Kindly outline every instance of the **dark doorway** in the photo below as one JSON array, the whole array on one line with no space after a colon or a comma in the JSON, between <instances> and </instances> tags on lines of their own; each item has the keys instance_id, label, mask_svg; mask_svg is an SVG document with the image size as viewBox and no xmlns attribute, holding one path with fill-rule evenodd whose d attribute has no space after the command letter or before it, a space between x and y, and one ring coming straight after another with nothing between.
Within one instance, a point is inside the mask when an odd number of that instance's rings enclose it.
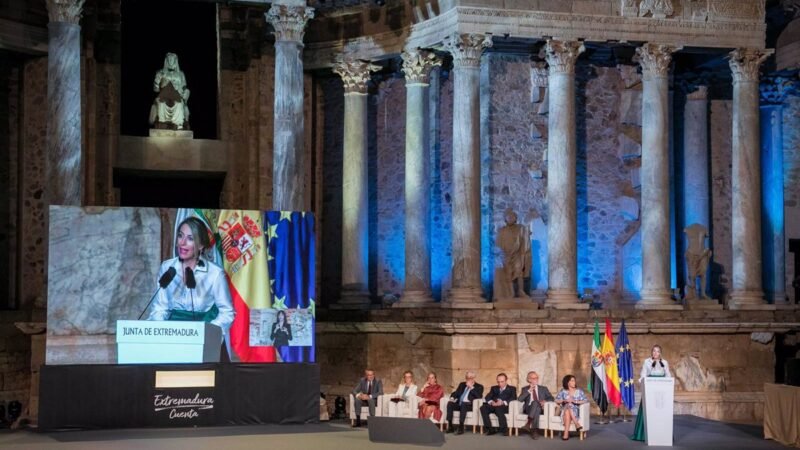
<instances>
[{"instance_id":1,"label":"dark doorway","mask_svg":"<svg viewBox=\"0 0 800 450\"><path fill-rule=\"evenodd\" d=\"M120 206L142 207L193 208L220 209L220 199L225 177L225 173L210 172L123 170L114 170L114 186L120 190Z\"/></svg>"},{"instance_id":2,"label":"dark doorway","mask_svg":"<svg viewBox=\"0 0 800 450\"><path fill-rule=\"evenodd\" d=\"M155 73L163 67L166 53L171 52L178 56L180 69L184 72L190 92L188 103L190 114L190 125L196 139L217 139L217 56L216 3L167 0L152 1L136 0L122 0L121 23L121 135L147 136L150 127L148 120L150 109L156 94L153 88Z\"/></svg>"}]
</instances>

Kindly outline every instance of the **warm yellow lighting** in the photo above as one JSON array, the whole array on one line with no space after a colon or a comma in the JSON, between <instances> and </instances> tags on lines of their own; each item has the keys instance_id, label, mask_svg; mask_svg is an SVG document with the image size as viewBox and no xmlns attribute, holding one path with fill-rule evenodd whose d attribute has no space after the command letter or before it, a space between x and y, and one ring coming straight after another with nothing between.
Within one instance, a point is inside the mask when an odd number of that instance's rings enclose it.
<instances>
[{"instance_id":1,"label":"warm yellow lighting","mask_svg":"<svg viewBox=\"0 0 800 450\"><path fill-rule=\"evenodd\" d=\"M203 370L199 371L156 371L155 388L178 388L201 387L215 387L215 371L211 370Z\"/></svg>"}]
</instances>

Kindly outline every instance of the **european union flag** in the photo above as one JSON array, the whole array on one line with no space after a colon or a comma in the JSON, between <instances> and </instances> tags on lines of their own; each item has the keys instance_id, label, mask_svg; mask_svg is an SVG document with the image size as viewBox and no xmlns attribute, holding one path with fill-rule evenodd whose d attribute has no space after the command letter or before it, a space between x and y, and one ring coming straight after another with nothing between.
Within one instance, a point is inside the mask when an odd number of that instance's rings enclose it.
<instances>
[{"instance_id":1,"label":"european union flag","mask_svg":"<svg viewBox=\"0 0 800 450\"><path fill-rule=\"evenodd\" d=\"M268 266L272 296L272 307L279 310L295 309L306 314L310 314L311 320L305 323L310 329L294 330L295 334L302 331L310 336L310 346L286 346L276 347L277 356L284 362L315 362L315 222L313 214L304 212L266 211L265 230L268 240Z\"/></svg>"},{"instance_id":2,"label":"european union flag","mask_svg":"<svg viewBox=\"0 0 800 450\"><path fill-rule=\"evenodd\" d=\"M632 412L635 404L635 393L632 357L624 319L623 319L620 330L617 337L616 346L618 371L620 380L620 388L622 400L628 410Z\"/></svg>"}]
</instances>

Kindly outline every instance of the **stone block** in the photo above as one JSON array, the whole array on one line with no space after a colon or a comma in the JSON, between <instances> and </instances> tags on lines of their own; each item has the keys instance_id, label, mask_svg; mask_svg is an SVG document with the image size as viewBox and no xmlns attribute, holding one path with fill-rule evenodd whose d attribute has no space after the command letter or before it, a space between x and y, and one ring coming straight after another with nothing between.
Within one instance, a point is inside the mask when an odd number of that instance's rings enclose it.
<instances>
[{"instance_id":1,"label":"stone block","mask_svg":"<svg viewBox=\"0 0 800 450\"><path fill-rule=\"evenodd\" d=\"M608 16L612 14L612 2L607 1L585 0L573 0L572 12L575 14L600 15Z\"/></svg>"},{"instance_id":2,"label":"stone block","mask_svg":"<svg viewBox=\"0 0 800 450\"><path fill-rule=\"evenodd\" d=\"M461 349L476 350L480 350L497 349L497 341L495 336L489 335L482 336L478 335L456 335L451 338L451 348L455 350Z\"/></svg>"},{"instance_id":3,"label":"stone block","mask_svg":"<svg viewBox=\"0 0 800 450\"><path fill-rule=\"evenodd\" d=\"M511 370L512 366L516 366L516 352L511 350L499 350L495 351L481 351L480 356L480 369L497 369L503 371Z\"/></svg>"},{"instance_id":4,"label":"stone block","mask_svg":"<svg viewBox=\"0 0 800 450\"><path fill-rule=\"evenodd\" d=\"M480 356L481 352L478 350L451 350L451 368L462 370L477 369L480 365Z\"/></svg>"}]
</instances>

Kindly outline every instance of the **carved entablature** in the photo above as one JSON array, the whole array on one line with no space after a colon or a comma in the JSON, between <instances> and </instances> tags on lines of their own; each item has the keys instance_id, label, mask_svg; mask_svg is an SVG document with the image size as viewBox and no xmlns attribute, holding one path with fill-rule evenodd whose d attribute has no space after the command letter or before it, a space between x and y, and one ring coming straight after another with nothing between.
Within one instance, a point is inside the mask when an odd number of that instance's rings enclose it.
<instances>
[{"instance_id":1,"label":"carved entablature","mask_svg":"<svg viewBox=\"0 0 800 450\"><path fill-rule=\"evenodd\" d=\"M738 48L763 48L766 29L764 6L764 0L593 0L557 0L558 8L539 5L543 10L517 9L504 9L500 7L461 6L455 5L419 22L400 25L388 30L376 30L372 34L343 41L319 42L306 43L305 67L314 68L329 66L334 55L352 44L359 46L358 58L374 60L398 55L406 48L440 48L453 36L477 35L482 36L488 34L524 39L541 40L549 37L563 41L605 42L610 41L643 42L662 42L680 46L703 47L723 49Z\"/></svg>"},{"instance_id":2,"label":"carved entablature","mask_svg":"<svg viewBox=\"0 0 800 450\"><path fill-rule=\"evenodd\" d=\"M402 58L403 62L402 69L405 75L406 80L406 84L420 84L427 85L429 81L429 75L432 68L436 66L441 66L442 62L433 52L417 49L407 49L402 54Z\"/></svg>"},{"instance_id":3,"label":"carved entablature","mask_svg":"<svg viewBox=\"0 0 800 450\"><path fill-rule=\"evenodd\" d=\"M761 63L775 51L771 49L763 50L756 49L740 48L730 53L729 61L734 83L741 82L757 82L759 79L759 72Z\"/></svg>"},{"instance_id":4,"label":"carved entablature","mask_svg":"<svg viewBox=\"0 0 800 450\"><path fill-rule=\"evenodd\" d=\"M765 12L765 7L764 0L708 0L708 19L711 21L747 21L764 20Z\"/></svg>"},{"instance_id":5,"label":"carved entablature","mask_svg":"<svg viewBox=\"0 0 800 450\"><path fill-rule=\"evenodd\" d=\"M484 49L492 46L491 34L463 34L455 33L444 44L445 48L452 54L455 69L461 67L468 68L476 68L480 67L480 60Z\"/></svg>"},{"instance_id":6,"label":"carved entablature","mask_svg":"<svg viewBox=\"0 0 800 450\"><path fill-rule=\"evenodd\" d=\"M66 23L79 24L80 19L82 14L82 10L85 0L47 0L46 3L50 22L62 22Z\"/></svg>"},{"instance_id":7,"label":"carved entablature","mask_svg":"<svg viewBox=\"0 0 800 450\"><path fill-rule=\"evenodd\" d=\"M675 13L671 0L642 0L638 8L638 16L641 17L650 16L657 19L663 19L671 16Z\"/></svg>"},{"instance_id":8,"label":"carved entablature","mask_svg":"<svg viewBox=\"0 0 800 450\"><path fill-rule=\"evenodd\" d=\"M277 41L293 41L302 43L306 25L308 21L314 17L314 8L297 6L295 7L283 5L273 4L265 15L266 19L272 24L275 30L275 37Z\"/></svg>"},{"instance_id":9,"label":"carved entablature","mask_svg":"<svg viewBox=\"0 0 800 450\"><path fill-rule=\"evenodd\" d=\"M339 75L342 79L344 84L345 94L367 94L368 84L371 79L371 72L377 71L382 68L368 61L350 58L346 56L342 56L337 59L333 67L333 72Z\"/></svg>"}]
</instances>

